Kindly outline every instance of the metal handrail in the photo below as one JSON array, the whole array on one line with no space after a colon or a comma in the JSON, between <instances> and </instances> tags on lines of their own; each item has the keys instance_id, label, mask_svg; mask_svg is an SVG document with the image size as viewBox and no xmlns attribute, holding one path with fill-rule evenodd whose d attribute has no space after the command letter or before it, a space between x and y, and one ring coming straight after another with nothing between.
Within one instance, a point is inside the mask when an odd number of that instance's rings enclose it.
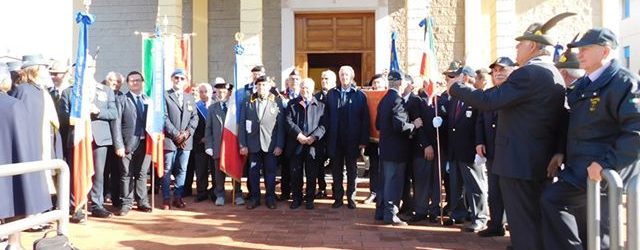
<instances>
[{"instance_id":1,"label":"metal handrail","mask_svg":"<svg viewBox=\"0 0 640 250\"><path fill-rule=\"evenodd\" d=\"M628 249L640 249L640 243L638 242L640 238L640 232L639 228L640 220L639 213L640 215L640 182L638 176L634 176L629 182L627 189L627 245Z\"/></svg>"},{"instance_id":2,"label":"metal handrail","mask_svg":"<svg viewBox=\"0 0 640 250\"><path fill-rule=\"evenodd\" d=\"M624 245L622 240L621 233L623 230L622 223L623 219L622 214L623 202L622 204L623 183L621 178L616 171L609 169L602 170L602 177L608 184L608 193L610 221L610 249L613 250L623 249ZM600 183L589 179L588 184L588 200L587 212L588 226L587 230L588 236L587 250L596 250L600 249L601 240L600 231L601 216L600 215Z\"/></svg>"},{"instance_id":3,"label":"metal handrail","mask_svg":"<svg viewBox=\"0 0 640 250\"><path fill-rule=\"evenodd\" d=\"M70 184L70 177L69 168L66 162L57 159L52 160L29 162L12 164L0 165L0 177L20 175L23 174L48 170L56 170L60 172L57 175L57 207L58 209L25 218L5 224L0 224L0 236L5 236L28 229L29 228L56 220L58 221L57 230L59 234L67 235L68 231L69 218Z\"/></svg>"}]
</instances>

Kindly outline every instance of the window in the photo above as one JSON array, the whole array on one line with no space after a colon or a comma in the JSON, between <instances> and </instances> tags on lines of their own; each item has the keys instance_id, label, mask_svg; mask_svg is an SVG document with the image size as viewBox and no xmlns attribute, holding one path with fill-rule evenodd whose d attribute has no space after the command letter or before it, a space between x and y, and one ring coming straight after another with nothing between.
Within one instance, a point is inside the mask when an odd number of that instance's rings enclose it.
<instances>
[{"instance_id":1,"label":"window","mask_svg":"<svg viewBox=\"0 0 640 250\"><path fill-rule=\"evenodd\" d=\"M623 12L622 15L622 19L628 18L630 15L630 1L632 0L622 0L622 8Z\"/></svg>"},{"instance_id":2,"label":"window","mask_svg":"<svg viewBox=\"0 0 640 250\"><path fill-rule=\"evenodd\" d=\"M629 46L625 46L624 49L624 61L626 68L629 68L630 66L630 48Z\"/></svg>"}]
</instances>

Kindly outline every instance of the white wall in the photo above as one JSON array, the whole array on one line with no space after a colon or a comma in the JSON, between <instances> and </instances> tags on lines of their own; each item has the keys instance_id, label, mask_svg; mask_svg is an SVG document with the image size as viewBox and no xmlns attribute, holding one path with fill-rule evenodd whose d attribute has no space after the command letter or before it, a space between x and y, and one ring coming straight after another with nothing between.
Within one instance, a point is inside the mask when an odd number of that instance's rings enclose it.
<instances>
[{"instance_id":1,"label":"white wall","mask_svg":"<svg viewBox=\"0 0 640 250\"><path fill-rule=\"evenodd\" d=\"M75 23L75 16L73 12L73 1L29 0L21 0L19 1L3 1L0 11L0 21L2 29L0 29L0 56L5 56L20 57L25 54L32 54L41 53L47 58L53 58L67 62L72 57L73 37L73 26Z\"/></svg>"},{"instance_id":2,"label":"white wall","mask_svg":"<svg viewBox=\"0 0 640 250\"><path fill-rule=\"evenodd\" d=\"M625 46L629 46L631 54L630 61L630 70L636 74L640 68L640 10L640 0L630 0L630 16L626 18L621 20L619 39L620 45L618 50L620 54L619 59L624 60L623 54Z\"/></svg>"}]
</instances>

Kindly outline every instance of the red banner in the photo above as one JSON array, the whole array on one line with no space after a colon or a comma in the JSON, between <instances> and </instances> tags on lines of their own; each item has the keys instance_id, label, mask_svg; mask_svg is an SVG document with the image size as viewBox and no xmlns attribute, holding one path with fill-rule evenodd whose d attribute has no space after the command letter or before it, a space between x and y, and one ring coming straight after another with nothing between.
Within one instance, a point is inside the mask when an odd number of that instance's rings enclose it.
<instances>
[{"instance_id":1,"label":"red banner","mask_svg":"<svg viewBox=\"0 0 640 250\"><path fill-rule=\"evenodd\" d=\"M379 132L376 128L376 124L375 124L377 113L377 107L379 103L387 91L385 90L367 90L363 89L363 91L367 97L367 104L369 109L370 115L370 136L371 140L378 141L379 139Z\"/></svg>"}]
</instances>

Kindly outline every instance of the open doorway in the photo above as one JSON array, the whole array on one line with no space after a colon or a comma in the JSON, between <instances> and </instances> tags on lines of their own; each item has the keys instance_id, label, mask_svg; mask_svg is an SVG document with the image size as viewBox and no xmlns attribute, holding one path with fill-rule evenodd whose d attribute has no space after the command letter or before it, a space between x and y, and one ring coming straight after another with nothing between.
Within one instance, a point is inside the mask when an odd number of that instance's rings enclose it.
<instances>
[{"instance_id":1,"label":"open doorway","mask_svg":"<svg viewBox=\"0 0 640 250\"><path fill-rule=\"evenodd\" d=\"M354 69L355 75L354 81L359 85L362 85L361 72L361 63L362 53L310 53L307 55L308 61L308 77L312 78L316 83L316 89L320 88L321 75L322 71L329 69L336 73L337 79L338 77L336 84L340 84L338 71L341 66L348 65Z\"/></svg>"}]
</instances>

